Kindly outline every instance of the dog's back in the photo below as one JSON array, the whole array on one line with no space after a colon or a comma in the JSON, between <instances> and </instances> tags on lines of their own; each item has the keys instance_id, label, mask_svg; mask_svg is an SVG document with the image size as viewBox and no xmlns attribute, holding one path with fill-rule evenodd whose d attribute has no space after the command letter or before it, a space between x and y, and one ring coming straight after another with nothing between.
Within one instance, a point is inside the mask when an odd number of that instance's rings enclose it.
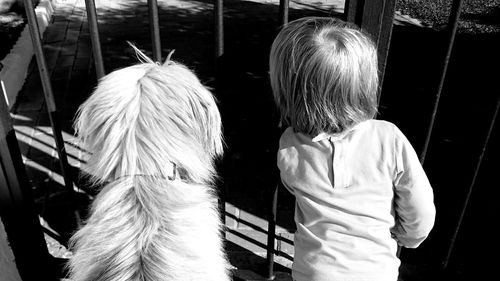
<instances>
[{"instance_id":1,"label":"dog's back","mask_svg":"<svg viewBox=\"0 0 500 281\"><path fill-rule=\"evenodd\" d=\"M71 241L74 254L70 262L70 278L75 281L86 280L207 280L228 281L228 264L222 247L217 199L211 183L215 176L214 159L222 154L221 125L220 116L213 97L190 70L181 65L168 60L163 66L154 63L141 54L147 62L116 71L103 78L90 98L80 107L75 124L76 131L84 146L91 154L86 166L92 181L97 184L106 184L93 203L89 218L85 226L76 233Z\"/></svg>"}]
</instances>

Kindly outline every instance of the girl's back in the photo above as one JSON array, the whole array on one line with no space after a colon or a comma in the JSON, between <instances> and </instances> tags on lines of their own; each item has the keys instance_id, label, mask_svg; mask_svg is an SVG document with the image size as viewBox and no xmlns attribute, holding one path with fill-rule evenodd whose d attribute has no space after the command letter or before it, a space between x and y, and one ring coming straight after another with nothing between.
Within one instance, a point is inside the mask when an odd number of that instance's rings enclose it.
<instances>
[{"instance_id":1,"label":"girl's back","mask_svg":"<svg viewBox=\"0 0 500 281\"><path fill-rule=\"evenodd\" d=\"M432 227L434 216L434 208L432 204L432 190L412 147L397 127L387 121L367 120L339 134L321 134L313 138L289 128L282 134L278 156L278 165L284 185L296 196L296 208L295 219L297 226L295 237L295 255L293 268L295 280L396 280L400 262L396 255L398 238L400 243L408 247L414 247L423 241ZM400 224L398 218L411 219Z\"/></svg>"}]
</instances>

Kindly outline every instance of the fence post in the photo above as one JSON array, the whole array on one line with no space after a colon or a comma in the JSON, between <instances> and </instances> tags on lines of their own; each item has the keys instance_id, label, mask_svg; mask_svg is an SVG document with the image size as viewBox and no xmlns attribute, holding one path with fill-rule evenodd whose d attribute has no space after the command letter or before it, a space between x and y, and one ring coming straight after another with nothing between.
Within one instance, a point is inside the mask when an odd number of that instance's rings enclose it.
<instances>
[{"instance_id":1,"label":"fence post","mask_svg":"<svg viewBox=\"0 0 500 281\"><path fill-rule=\"evenodd\" d=\"M215 90L216 94L221 94L222 76L222 61L224 53L224 23L223 18L224 14L223 9L223 0L214 0L214 28L215 40L214 45L215 53L214 51L215 59ZM223 232L224 238L226 233L225 225L226 221L225 206L226 191L224 186L220 191L219 203L219 207L223 228Z\"/></svg>"},{"instance_id":2,"label":"fence post","mask_svg":"<svg viewBox=\"0 0 500 281\"><path fill-rule=\"evenodd\" d=\"M485 138L481 151L479 155L471 182L465 199L462 208L456 227L449 246L447 253L443 262L443 270L447 269L451 255L454 249L455 244L465 215L468 204L480 170L484 155L490 139L491 135L493 131L500 107L500 96L497 100L496 107L491 120L488 131Z\"/></svg>"},{"instance_id":3,"label":"fence post","mask_svg":"<svg viewBox=\"0 0 500 281\"><path fill-rule=\"evenodd\" d=\"M104 64L103 61L101 47L99 36L97 17L96 9L94 0L85 0L86 9L87 17L90 33L94 62L96 69L96 75L98 80L104 76L105 74Z\"/></svg>"},{"instance_id":4,"label":"fence post","mask_svg":"<svg viewBox=\"0 0 500 281\"><path fill-rule=\"evenodd\" d=\"M279 19L280 27L284 26L285 25L289 22L289 0L280 0L279 9Z\"/></svg>"},{"instance_id":5,"label":"fence post","mask_svg":"<svg viewBox=\"0 0 500 281\"><path fill-rule=\"evenodd\" d=\"M440 101L441 94L446 76L449 62L453 48L455 36L457 31L459 18L463 4L463 0L453 0L447 27L448 44L441 71L441 75L437 89L432 113L422 151L420 157L420 163L424 164L434 127L434 125ZM492 131L498 111L500 103L500 99L499 100L495 112L480 155L473 176L472 180L470 185L454 232L447 252L442 263L442 269L443 271L447 269L450 257L455 245L468 204L482 161L482 159Z\"/></svg>"},{"instance_id":6,"label":"fence post","mask_svg":"<svg viewBox=\"0 0 500 281\"><path fill-rule=\"evenodd\" d=\"M432 134L435 120L440 100L442 90L446 76L449 61L453 47L459 19L463 0L454 0L452 4L450 15L447 27L448 45L444 59L441 74L440 80L438 86L433 109L423 149L421 153L420 160L422 164L424 164L428 148Z\"/></svg>"},{"instance_id":7,"label":"fence post","mask_svg":"<svg viewBox=\"0 0 500 281\"><path fill-rule=\"evenodd\" d=\"M13 252L18 270L23 280L53 280L49 273L49 261L50 257L36 212L30 185L29 184L19 148L18 143L9 113L9 109L4 98L6 96L1 86L0 88L0 203L0 217L5 227L9 242ZM3 274L0 273L0 280Z\"/></svg>"},{"instance_id":8,"label":"fence post","mask_svg":"<svg viewBox=\"0 0 500 281\"><path fill-rule=\"evenodd\" d=\"M380 75L379 80L381 85L383 85L388 52L389 50L391 36L394 17L394 12L396 0L348 0L345 4L345 17L347 21L355 24L372 36L372 38L376 45L378 50L378 66ZM379 92L378 99L380 99L380 90Z\"/></svg>"},{"instance_id":9,"label":"fence post","mask_svg":"<svg viewBox=\"0 0 500 281\"><path fill-rule=\"evenodd\" d=\"M223 0L215 0L214 7L214 17L215 39L215 55L216 59L219 59L224 53L224 33L223 10Z\"/></svg>"},{"instance_id":10,"label":"fence post","mask_svg":"<svg viewBox=\"0 0 500 281\"><path fill-rule=\"evenodd\" d=\"M161 63L162 58L161 54L161 50L160 33L159 24L158 7L157 0L148 0L149 21L150 27L151 38L152 42L153 60Z\"/></svg>"},{"instance_id":11,"label":"fence post","mask_svg":"<svg viewBox=\"0 0 500 281\"><path fill-rule=\"evenodd\" d=\"M268 218L268 228L267 232L268 237L267 242L267 279L272 281L275 277L274 270L274 256L275 248L276 230L277 208L279 189L280 184L278 183L275 187L272 193L272 198L269 211Z\"/></svg>"},{"instance_id":12,"label":"fence post","mask_svg":"<svg viewBox=\"0 0 500 281\"><path fill-rule=\"evenodd\" d=\"M266 257L267 269L267 279L272 281L275 277L274 268L275 244L276 234L276 225L278 197L280 182L279 176L276 185L271 195L271 199L269 207L268 218L267 241ZM280 0L279 7L279 16L278 14L279 29L283 28L289 21L289 0Z\"/></svg>"},{"instance_id":13,"label":"fence post","mask_svg":"<svg viewBox=\"0 0 500 281\"><path fill-rule=\"evenodd\" d=\"M74 194L73 186L73 182L70 167L68 161L61 130L60 122L53 93L48 70L43 52L41 39L35 14L33 4L31 0L25 0L25 8L35 55L41 80L46 104L53 133L56 145L62 174L64 179L66 189L70 194Z\"/></svg>"}]
</instances>

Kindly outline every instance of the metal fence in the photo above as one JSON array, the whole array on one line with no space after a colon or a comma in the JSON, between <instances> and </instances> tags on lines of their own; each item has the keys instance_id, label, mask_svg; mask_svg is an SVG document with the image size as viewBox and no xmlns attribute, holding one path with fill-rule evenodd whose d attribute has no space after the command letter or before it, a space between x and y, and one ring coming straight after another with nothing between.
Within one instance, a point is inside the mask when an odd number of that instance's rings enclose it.
<instances>
[{"instance_id":1,"label":"metal fence","mask_svg":"<svg viewBox=\"0 0 500 281\"><path fill-rule=\"evenodd\" d=\"M40 226L37 220L21 156L7 106L0 97L0 151L2 170L0 174L0 205L2 218L21 274L25 280L39 280L41 271L47 273L44 261L49 257ZM391 37L394 15L395 0L347 0L345 4L344 19L357 25L372 35L379 51L379 66L382 86ZM39 33L32 0L25 0L25 7L46 103L57 147L57 151L67 193L73 194L73 181L64 146L59 119ZM432 113L420 159L424 163L433 132L436 115L439 109L441 93L446 79L447 69L452 52L463 0L454 0L449 18L446 34L448 38L446 52L442 60L441 75L436 90ZM443 269L447 267L455 245L467 208L493 129L500 105L500 98L497 103L482 145L462 209L442 265ZM221 65L220 60L224 53L224 9L223 0L213 0L214 31L216 92L220 85L219 76ZM94 62L97 78L103 77L105 72L100 43L96 9L94 0L85 0L88 22L90 31ZM279 184L277 184L269 201L267 256L267 278L272 279L274 275L275 237L276 220ZM157 0L148 0L150 32L151 33L153 60L162 61ZM289 0L280 0L278 20L281 26L288 23ZM222 194L220 207L224 208L224 194ZM51 280L48 276L42 280ZM225 218L223 209L221 217ZM80 218L76 212L77 221Z\"/></svg>"}]
</instances>

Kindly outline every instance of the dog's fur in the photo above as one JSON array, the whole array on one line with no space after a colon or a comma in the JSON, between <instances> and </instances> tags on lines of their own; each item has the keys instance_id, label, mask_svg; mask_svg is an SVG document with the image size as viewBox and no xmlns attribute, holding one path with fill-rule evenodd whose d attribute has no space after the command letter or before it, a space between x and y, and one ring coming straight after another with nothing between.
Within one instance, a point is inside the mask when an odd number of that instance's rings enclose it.
<instances>
[{"instance_id":1,"label":"dog's fur","mask_svg":"<svg viewBox=\"0 0 500 281\"><path fill-rule=\"evenodd\" d=\"M229 281L229 265L224 253L220 235L221 226L216 197L212 184L215 177L214 159L222 154L221 123L220 116L213 96L185 66L167 59L164 65L156 64L136 49L143 63L116 71L104 77L94 92L80 108L75 123L75 130L84 147L92 154L85 165L94 184L105 184L93 203L88 221L70 240L74 254L69 263L70 279L74 281L179 280Z\"/></svg>"}]
</instances>

